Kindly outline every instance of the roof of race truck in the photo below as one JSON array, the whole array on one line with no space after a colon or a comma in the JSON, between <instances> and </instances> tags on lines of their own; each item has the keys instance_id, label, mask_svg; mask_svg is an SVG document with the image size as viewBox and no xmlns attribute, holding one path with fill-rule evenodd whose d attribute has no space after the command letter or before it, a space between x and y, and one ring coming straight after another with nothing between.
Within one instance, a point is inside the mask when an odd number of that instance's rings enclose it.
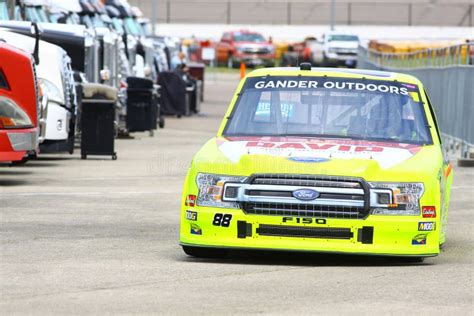
<instances>
[{"instance_id":1,"label":"roof of race truck","mask_svg":"<svg viewBox=\"0 0 474 316\"><path fill-rule=\"evenodd\" d=\"M300 67L275 67L273 68L263 68L255 70L249 73L248 77L279 76L319 76L338 77L358 79L384 80L389 81L396 81L407 82L419 85L422 83L415 77L410 75L400 73L362 69L332 68L312 67L311 70L301 70Z\"/></svg>"}]
</instances>

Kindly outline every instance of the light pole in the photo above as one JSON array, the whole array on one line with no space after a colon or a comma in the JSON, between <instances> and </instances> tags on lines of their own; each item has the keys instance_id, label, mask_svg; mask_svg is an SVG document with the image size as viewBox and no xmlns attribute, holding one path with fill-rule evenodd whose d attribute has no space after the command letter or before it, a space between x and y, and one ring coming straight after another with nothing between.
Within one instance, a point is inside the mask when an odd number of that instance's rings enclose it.
<instances>
[{"instance_id":1,"label":"light pole","mask_svg":"<svg viewBox=\"0 0 474 316\"><path fill-rule=\"evenodd\" d=\"M152 35L154 36L156 35L155 30L156 25L157 21L157 1L159 0L152 0L152 16L151 20L152 28Z\"/></svg>"},{"instance_id":2,"label":"light pole","mask_svg":"<svg viewBox=\"0 0 474 316\"><path fill-rule=\"evenodd\" d=\"M331 3L331 12L330 27L331 31L334 31L335 27L335 10L336 12L335 4L335 0L332 0Z\"/></svg>"}]
</instances>

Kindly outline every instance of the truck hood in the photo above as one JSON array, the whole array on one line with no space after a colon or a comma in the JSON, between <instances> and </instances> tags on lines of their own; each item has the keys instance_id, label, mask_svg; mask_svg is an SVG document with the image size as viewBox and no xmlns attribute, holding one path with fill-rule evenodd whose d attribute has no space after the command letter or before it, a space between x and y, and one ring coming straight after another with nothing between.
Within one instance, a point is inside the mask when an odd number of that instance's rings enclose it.
<instances>
[{"instance_id":1,"label":"truck hood","mask_svg":"<svg viewBox=\"0 0 474 316\"><path fill-rule=\"evenodd\" d=\"M283 173L333 175L361 177L371 181L421 181L427 177L436 176L438 171L433 169L442 159L442 154L437 146L422 146L410 144L387 142L378 142L341 139L270 137L242 137L228 138L219 137L209 140L196 155L193 161L193 168L198 172L248 176L254 173Z\"/></svg>"}]
</instances>

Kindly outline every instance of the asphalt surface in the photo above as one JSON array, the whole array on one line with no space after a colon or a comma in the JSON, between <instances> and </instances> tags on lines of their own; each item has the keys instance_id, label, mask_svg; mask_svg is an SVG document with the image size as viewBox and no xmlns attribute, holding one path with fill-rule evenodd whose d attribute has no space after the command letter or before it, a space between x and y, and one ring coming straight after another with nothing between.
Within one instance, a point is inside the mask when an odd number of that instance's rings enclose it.
<instances>
[{"instance_id":1,"label":"asphalt surface","mask_svg":"<svg viewBox=\"0 0 474 316\"><path fill-rule=\"evenodd\" d=\"M203 143L215 133L237 82L237 76L209 74L206 84L206 98L202 115L184 119L168 118L165 130L160 130L152 137L145 133L135 135L134 140L117 140L118 161L102 158L80 160L78 155L49 155L20 167L0 167L0 314L241 314L371 314L380 313L473 315L474 169L456 168L452 196L447 242L440 256L426 259L422 264L368 257L305 255L274 253L235 253L227 260L206 260L187 257L179 246L179 209L181 189L186 170L193 155Z\"/></svg>"}]
</instances>

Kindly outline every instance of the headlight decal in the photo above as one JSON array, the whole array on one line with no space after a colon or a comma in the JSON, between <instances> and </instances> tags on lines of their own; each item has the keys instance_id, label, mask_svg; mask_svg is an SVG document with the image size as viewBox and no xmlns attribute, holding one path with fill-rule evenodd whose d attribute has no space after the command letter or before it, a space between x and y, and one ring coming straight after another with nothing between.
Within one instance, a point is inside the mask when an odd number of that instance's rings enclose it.
<instances>
[{"instance_id":1,"label":"headlight decal","mask_svg":"<svg viewBox=\"0 0 474 316\"><path fill-rule=\"evenodd\" d=\"M394 183L372 182L369 184L371 188L371 213L378 215L420 215L420 200L424 192L424 185L421 183Z\"/></svg>"},{"instance_id":2,"label":"headlight decal","mask_svg":"<svg viewBox=\"0 0 474 316\"><path fill-rule=\"evenodd\" d=\"M226 208L233 208L237 209L241 207L238 202L226 202L222 201L222 197L224 185L227 182L243 182L247 177L232 176L220 175L213 174L199 173L196 178L196 180L199 192L198 191L197 204L199 206L204 206Z\"/></svg>"}]
</instances>

